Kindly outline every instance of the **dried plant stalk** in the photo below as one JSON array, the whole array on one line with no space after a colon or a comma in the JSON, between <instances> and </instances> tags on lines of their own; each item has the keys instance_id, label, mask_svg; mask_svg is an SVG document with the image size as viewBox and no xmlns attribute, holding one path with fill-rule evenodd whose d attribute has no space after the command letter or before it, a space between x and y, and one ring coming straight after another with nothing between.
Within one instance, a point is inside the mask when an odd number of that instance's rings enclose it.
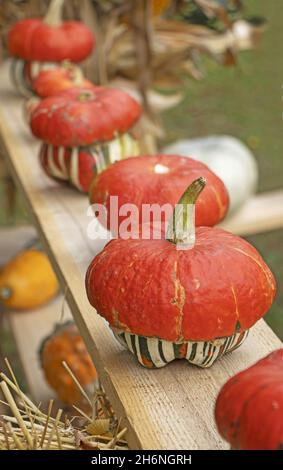
<instances>
[{"instance_id":1,"label":"dried plant stalk","mask_svg":"<svg viewBox=\"0 0 283 470\"><path fill-rule=\"evenodd\" d=\"M6 361L12 380L4 374L0 373L1 380L0 387L5 399L2 403L7 406L12 416L6 415L1 416L0 431L0 450L46 450L105 449L127 450L128 446L124 438L127 430L126 428L120 430L120 425L117 421L110 404L101 388L93 398L89 397L83 389L71 370L65 366L78 387L92 407L90 416L74 406L84 421L81 427L73 425L74 418L68 419L63 416L63 412L60 408L54 418L52 415L53 400L49 401L47 413L45 413L28 398L21 390L10 364ZM20 400L20 405L17 404L13 396L12 391Z\"/></svg>"}]
</instances>

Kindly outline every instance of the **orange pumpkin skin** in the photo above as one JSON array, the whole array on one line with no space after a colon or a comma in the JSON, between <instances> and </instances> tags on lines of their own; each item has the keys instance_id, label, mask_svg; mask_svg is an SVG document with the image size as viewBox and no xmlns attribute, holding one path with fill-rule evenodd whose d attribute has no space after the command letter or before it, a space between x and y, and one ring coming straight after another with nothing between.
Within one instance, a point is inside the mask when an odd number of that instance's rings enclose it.
<instances>
[{"instance_id":1,"label":"orange pumpkin skin","mask_svg":"<svg viewBox=\"0 0 283 470\"><path fill-rule=\"evenodd\" d=\"M132 155L138 155L138 144L127 132L140 116L141 108L139 104L127 94L117 89L93 86L90 88L72 88L53 96L43 99L39 105L31 111L30 123L33 134L44 141L40 151L40 160L43 168L48 175L56 179L62 180L70 183L82 192L88 192L91 183L97 172L101 171L116 160Z\"/></svg>"},{"instance_id":2,"label":"orange pumpkin skin","mask_svg":"<svg viewBox=\"0 0 283 470\"><path fill-rule=\"evenodd\" d=\"M75 325L71 321L57 327L52 335L44 340L40 350L40 357L42 366L47 382L56 392L61 400L68 405L78 404L83 404L84 401L82 396L67 370L62 366L62 361L66 362L82 386L86 387L91 384L97 378L97 374L82 338L79 333Z\"/></svg>"},{"instance_id":3,"label":"orange pumpkin skin","mask_svg":"<svg viewBox=\"0 0 283 470\"><path fill-rule=\"evenodd\" d=\"M19 21L13 25L8 34L7 42L9 51L12 56L28 61L53 62L60 62L67 59L73 62L80 62L90 55L95 44L95 40L91 32L87 26L81 22L75 21L66 21L57 26L46 24L43 19L34 18L30 18Z\"/></svg>"},{"instance_id":4,"label":"orange pumpkin skin","mask_svg":"<svg viewBox=\"0 0 283 470\"><path fill-rule=\"evenodd\" d=\"M32 114L31 119L31 129L34 136L53 146L77 147L91 145L95 143L109 141L126 132L133 126L140 116L141 112L141 108L137 101L124 92L118 89L102 87L93 87L92 89L84 88L74 88L61 92L60 94L43 99L39 105Z\"/></svg>"},{"instance_id":5,"label":"orange pumpkin skin","mask_svg":"<svg viewBox=\"0 0 283 470\"><path fill-rule=\"evenodd\" d=\"M142 204L158 204L162 206L169 203L173 208L187 187L192 181L200 176L204 176L207 181L206 187L200 196L196 204L196 225L213 226L222 220L226 214L229 206L229 199L227 191L222 181L204 164L189 158L176 155L156 155L152 156L141 156L120 161L109 167L96 177L90 189L90 202L105 205L108 214L107 223L109 229L110 196L118 196L118 211L124 203L135 204L139 209L139 223L143 223L142 216ZM119 215L118 222L118 227L128 217Z\"/></svg>"},{"instance_id":6,"label":"orange pumpkin skin","mask_svg":"<svg viewBox=\"0 0 283 470\"><path fill-rule=\"evenodd\" d=\"M25 310L36 308L49 301L57 294L59 287L57 279L46 254L40 250L30 249L20 253L5 265L0 272L0 302L6 307L10 309ZM10 291L10 295L4 294Z\"/></svg>"},{"instance_id":7,"label":"orange pumpkin skin","mask_svg":"<svg viewBox=\"0 0 283 470\"><path fill-rule=\"evenodd\" d=\"M223 438L231 443L232 448L242 450L283 450L283 349L279 349L258 362L254 365L231 378L224 386L220 392L217 399L215 411L215 417L218 429Z\"/></svg>"},{"instance_id":8,"label":"orange pumpkin skin","mask_svg":"<svg viewBox=\"0 0 283 470\"><path fill-rule=\"evenodd\" d=\"M196 244L191 250L177 250L175 245L167 240L115 239L108 243L102 252L95 257L86 273L86 289L89 301L113 328L146 337L156 337L173 342L198 341L208 341L246 331L256 323L270 308L276 292L276 287L274 277L256 249L246 241L223 230L217 228L199 227L196 231Z\"/></svg>"},{"instance_id":9,"label":"orange pumpkin skin","mask_svg":"<svg viewBox=\"0 0 283 470\"><path fill-rule=\"evenodd\" d=\"M11 69L13 82L20 93L26 95L30 95L32 91L32 82L41 70L56 66L63 61L68 60L76 63L85 60L91 53L95 45L95 39L89 28L83 23L79 21L63 21L62 16L62 11L64 0L50 0L48 10L44 18L30 18L19 21L13 25L8 33L7 39L7 43L10 54L14 58Z\"/></svg>"},{"instance_id":10,"label":"orange pumpkin skin","mask_svg":"<svg viewBox=\"0 0 283 470\"><path fill-rule=\"evenodd\" d=\"M76 80L76 70L72 67L63 67L57 67L53 69L47 70L42 70L32 83L32 87L35 93L42 98L55 95L67 89L73 88L77 86L85 88L93 88L94 84L88 80L82 77L77 83Z\"/></svg>"}]
</instances>

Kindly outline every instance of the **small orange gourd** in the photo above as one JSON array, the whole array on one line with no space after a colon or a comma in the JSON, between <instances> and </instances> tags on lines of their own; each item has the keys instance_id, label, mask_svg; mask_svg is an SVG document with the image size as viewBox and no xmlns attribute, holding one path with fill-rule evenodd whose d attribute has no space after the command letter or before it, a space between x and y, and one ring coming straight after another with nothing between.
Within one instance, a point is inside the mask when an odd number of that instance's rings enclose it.
<instances>
[{"instance_id":1,"label":"small orange gourd","mask_svg":"<svg viewBox=\"0 0 283 470\"><path fill-rule=\"evenodd\" d=\"M56 392L61 401L69 405L77 405L84 407L84 399L70 375L63 365L63 361L65 361L83 388L87 388L92 385L97 377L96 370L89 355L84 342L74 323L69 321L61 325L56 325L52 334L43 340L40 350L40 357L41 363L45 376L47 382Z\"/></svg>"},{"instance_id":2,"label":"small orange gourd","mask_svg":"<svg viewBox=\"0 0 283 470\"><path fill-rule=\"evenodd\" d=\"M54 297L58 290L58 283L57 279L46 254L38 249L33 248L21 252L8 262L0 271L0 303L5 307L11 309L24 310L33 309L40 306Z\"/></svg>"}]
</instances>

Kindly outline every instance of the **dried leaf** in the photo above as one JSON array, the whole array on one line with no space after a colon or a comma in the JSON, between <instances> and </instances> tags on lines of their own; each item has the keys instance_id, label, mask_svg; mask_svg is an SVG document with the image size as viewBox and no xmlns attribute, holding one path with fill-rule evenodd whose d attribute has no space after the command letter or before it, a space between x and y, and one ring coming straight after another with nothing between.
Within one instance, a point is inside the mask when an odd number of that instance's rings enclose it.
<instances>
[{"instance_id":1,"label":"dried leaf","mask_svg":"<svg viewBox=\"0 0 283 470\"><path fill-rule=\"evenodd\" d=\"M83 450L100 450L100 448L98 444L90 442L82 438L79 445L79 448Z\"/></svg>"},{"instance_id":2,"label":"dried leaf","mask_svg":"<svg viewBox=\"0 0 283 470\"><path fill-rule=\"evenodd\" d=\"M76 447L77 449L86 450L100 450L99 444L97 443L88 441L80 431L76 431L75 434L75 441Z\"/></svg>"},{"instance_id":3,"label":"dried leaf","mask_svg":"<svg viewBox=\"0 0 283 470\"><path fill-rule=\"evenodd\" d=\"M235 66L237 63L236 56L233 50L231 49L227 49L224 55L223 62L224 65L228 67Z\"/></svg>"},{"instance_id":4,"label":"dried leaf","mask_svg":"<svg viewBox=\"0 0 283 470\"><path fill-rule=\"evenodd\" d=\"M229 17L228 13L224 5L221 3L215 0L195 0L195 3L200 7L207 17L211 18L216 17L227 27L229 28L231 25L231 21Z\"/></svg>"},{"instance_id":5,"label":"dried leaf","mask_svg":"<svg viewBox=\"0 0 283 470\"><path fill-rule=\"evenodd\" d=\"M183 98L182 93L161 94L154 90L149 89L148 94L148 98L151 106L155 111L160 112L175 106L180 103ZM141 102L141 97L135 82L123 79L118 79L111 81L111 85L124 91L128 93L132 96L138 101ZM171 87L176 85L176 78L174 81L172 77L171 83L167 82L167 86ZM160 84L157 79L156 81ZM164 82L161 84L164 85ZM180 84L180 82L177 83Z\"/></svg>"},{"instance_id":6,"label":"dried leaf","mask_svg":"<svg viewBox=\"0 0 283 470\"><path fill-rule=\"evenodd\" d=\"M88 434L93 435L102 435L108 433L110 429L110 419L96 419L91 423L87 425L86 430Z\"/></svg>"}]
</instances>

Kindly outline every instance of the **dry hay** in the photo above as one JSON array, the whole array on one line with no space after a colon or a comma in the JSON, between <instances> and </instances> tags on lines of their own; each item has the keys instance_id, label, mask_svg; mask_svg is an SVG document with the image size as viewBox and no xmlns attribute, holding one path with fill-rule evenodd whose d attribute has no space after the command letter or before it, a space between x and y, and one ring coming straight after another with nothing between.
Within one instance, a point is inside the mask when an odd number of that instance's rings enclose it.
<instances>
[{"instance_id":1,"label":"dry hay","mask_svg":"<svg viewBox=\"0 0 283 470\"><path fill-rule=\"evenodd\" d=\"M128 428L121 428L121 422L118 421L102 388L97 389L93 397L89 396L81 386L67 365L63 364L72 377L79 389L90 406L90 413L85 412L74 406L77 414L71 417L64 415L63 410L59 409L53 414L54 402L50 399L47 411L43 411L40 406L36 406L20 388L13 371L7 359L5 361L11 377L0 372L0 386L4 399L0 402L8 407L8 414L0 416L0 450L105 450L109 449L124 450L128 449L127 443L124 438Z\"/></svg>"}]
</instances>

